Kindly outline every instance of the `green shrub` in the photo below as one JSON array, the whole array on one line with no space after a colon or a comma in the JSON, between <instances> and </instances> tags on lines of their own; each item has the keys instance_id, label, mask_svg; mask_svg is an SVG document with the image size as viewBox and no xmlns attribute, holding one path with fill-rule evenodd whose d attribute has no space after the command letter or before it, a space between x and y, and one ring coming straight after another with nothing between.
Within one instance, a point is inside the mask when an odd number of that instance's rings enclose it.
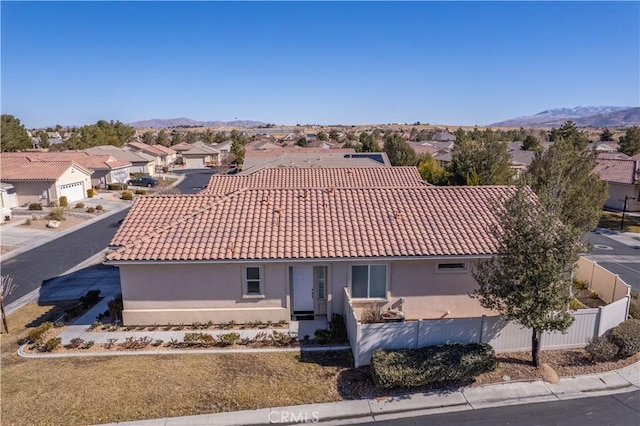
<instances>
[{"instance_id":1,"label":"green shrub","mask_svg":"<svg viewBox=\"0 0 640 426\"><path fill-rule=\"evenodd\" d=\"M73 349L78 348L84 344L85 342L84 340L78 337L70 340L70 342L68 346Z\"/></svg>"},{"instance_id":2,"label":"green shrub","mask_svg":"<svg viewBox=\"0 0 640 426\"><path fill-rule=\"evenodd\" d=\"M95 341L91 340L87 341L79 348L82 349L88 349L92 347L95 343Z\"/></svg>"},{"instance_id":3,"label":"green shrub","mask_svg":"<svg viewBox=\"0 0 640 426\"><path fill-rule=\"evenodd\" d=\"M98 194L97 193L95 189L90 188L90 189L87 190L87 197L90 198L91 198Z\"/></svg>"},{"instance_id":4,"label":"green shrub","mask_svg":"<svg viewBox=\"0 0 640 426\"><path fill-rule=\"evenodd\" d=\"M376 385L381 388L410 387L422 386L426 384L457 380L470 380L480 374L495 369L497 364L494 351L490 345L484 344L470 343L472 344L452 344L432 346L416 349L378 350L373 353L371 365L373 379Z\"/></svg>"},{"instance_id":5,"label":"green shrub","mask_svg":"<svg viewBox=\"0 0 640 426\"><path fill-rule=\"evenodd\" d=\"M125 190L129 187L128 186L126 183L111 183L107 185L107 189L112 190L121 190L119 191Z\"/></svg>"},{"instance_id":6,"label":"green shrub","mask_svg":"<svg viewBox=\"0 0 640 426\"><path fill-rule=\"evenodd\" d=\"M142 189L136 189L135 192L136 195L143 195L147 194L147 191Z\"/></svg>"},{"instance_id":7,"label":"green shrub","mask_svg":"<svg viewBox=\"0 0 640 426\"><path fill-rule=\"evenodd\" d=\"M29 226L33 225L32 224L32 223L31 219L26 219L26 222L25 220L24 225Z\"/></svg>"},{"instance_id":8,"label":"green shrub","mask_svg":"<svg viewBox=\"0 0 640 426\"><path fill-rule=\"evenodd\" d=\"M42 339L42 336L49 330L54 326L51 322L44 322L37 327L33 329L29 332L28 337L32 342L36 342Z\"/></svg>"},{"instance_id":9,"label":"green shrub","mask_svg":"<svg viewBox=\"0 0 640 426\"><path fill-rule=\"evenodd\" d=\"M590 291L589 294L589 298L594 299L598 299L599 297L599 296L598 292L592 291Z\"/></svg>"},{"instance_id":10,"label":"green shrub","mask_svg":"<svg viewBox=\"0 0 640 426\"><path fill-rule=\"evenodd\" d=\"M47 219L52 220L61 221L65 220L64 217L64 212L63 208L56 208L56 209L50 212Z\"/></svg>"},{"instance_id":11,"label":"green shrub","mask_svg":"<svg viewBox=\"0 0 640 426\"><path fill-rule=\"evenodd\" d=\"M610 340L603 336L596 336L590 340L588 344L585 349L589 354L594 362L603 362L608 361L614 358L618 351L618 347L610 341Z\"/></svg>"},{"instance_id":12,"label":"green shrub","mask_svg":"<svg viewBox=\"0 0 640 426\"><path fill-rule=\"evenodd\" d=\"M137 338L132 336L127 338L126 338L124 342L120 344L120 348L127 350L135 350L142 349L146 347L151 343L152 339L148 336Z\"/></svg>"},{"instance_id":13,"label":"green shrub","mask_svg":"<svg viewBox=\"0 0 640 426\"><path fill-rule=\"evenodd\" d=\"M636 319L628 319L620 324L611 331L610 338L611 342L615 344L618 348L618 355L624 357L632 356L640 351L640 320Z\"/></svg>"},{"instance_id":14,"label":"green shrub","mask_svg":"<svg viewBox=\"0 0 640 426\"><path fill-rule=\"evenodd\" d=\"M43 352L51 352L58 348L61 344L61 338L52 338L48 340L44 343L44 344L40 346L39 350Z\"/></svg>"},{"instance_id":15,"label":"green shrub","mask_svg":"<svg viewBox=\"0 0 640 426\"><path fill-rule=\"evenodd\" d=\"M38 203L32 203L28 205L28 210L35 211L42 211L43 209L42 204Z\"/></svg>"},{"instance_id":16,"label":"green shrub","mask_svg":"<svg viewBox=\"0 0 640 426\"><path fill-rule=\"evenodd\" d=\"M104 209L102 205L96 205L95 209L98 211L102 211Z\"/></svg>"},{"instance_id":17,"label":"green shrub","mask_svg":"<svg viewBox=\"0 0 640 426\"><path fill-rule=\"evenodd\" d=\"M573 280L574 288L578 290L587 289L588 287L588 282L584 280Z\"/></svg>"},{"instance_id":18,"label":"green shrub","mask_svg":"<svg viewBox=\"0 0 640 426\"><path fill-rule=\"evenodd\" d=\"M318 329L314 331L315 340L320 344L325 344L330 342L331 338L331 332L330 330L322 329Z\"/></svg>"},{"instance_id":19,"label":"green shrub","mask_svg":"<svg viewBox=\"0 0 640 426\"><path fill-rule=\"evenodd\" d=\"M329 327L331 334L331 340L335 343L342 343L347 341L348 339L345 321L343 316L339 314L334 313L330 322Z\"/></svg>"},{"instance_id":20,"label":"green shrub","mask_svg":"<svg viewBox=\"0 0 640 426\"><path fill-rule=\"evenodd\" d=\"M65 196L61 196L59 199L59 203L60 207L67 207L68 205L68 198Z\"/></svg>"},{"instance_id":21,"label":"green shrub","mask_svg":"<svg viewBox=\"0 0 640 426\"><path fill-rule=\"evenodd\" d=\"M221 334L217 337L217 343L221 346L228 346L232 345L238 341L240 340L240 334L238 333L233 332L229 333L225 333Z\"/></svg>"},{"instance_id":22,"label":"green shrub","mask_svg":"<svg viewBox=\"0 0 640 426\"><path fill-rule=\"evenodd\" d=\"M81 202L79 202L75 204L75 208L77 209L81 209L84 208L85 204Z\"/></svg>"},{"instance_id":23,"label":"green shrub","mask_svg":"<svg viewBox=\"0 0 640 426\"><path fill-rule=\"evenodd\" d=\"M583 309L583 305L576 299L575 298L571 300L569 306L569 310L575 311L578 310Z\"/></svg>"},{"instance_id":24,"label":"green shrub","mask_svg":"<svg viewBox=\"0 0 640 426\"><path fill-rule=\"evenodd\" d=\"M118 294L112 299L107 303L107 305L110 315L116 320L122 320L123 302L122 294Z\"/></svg>"},{"instance_id":25,"label":"green shrub","mask_svg":"<svg viewBox=\"0 0 640 426\"><path fill-rule=\"evenodd\" d=\"M632 318L636 319L640 319L640 301L638 296L638 292L632 288L631 292L631 296L629 308L629 316Z\"/></svg>"},{"instance_id":26,"label":"green shrub","mask_svg":"<svg viewBox=\"0 0 640 426\"><path fill-rule=\"evenodd\" d=\"M123 191L121 195L121 199L126 200L133 200L133 195L131 191Z\"/></svg>"},{"instance_id":27,"label":"green shrub","mask_svg":"<svg viewBox=\"0 0 640 426\"><path fill-rule=\"evenodd\" d=\"M169 168L170 167L165 166L162 167L162 172L166 174L167 172L168 174Z\"/></svg>"},{"instance_id":28,"label":"green shrub","mask_svg":"<svg viewBox=\"0 0 640 426\"><path fill-rule=\"evenodd\" d=\"M185 333L183 340L186 343L190 345L196 345L200 346L209 345L213 344L215 342L215 338L211 334L199 332L194 332L192 333Z\"/></svg>"},{"instance_id":29,"label":"green shrub","mask_svg":"<svg viewBox=\"0 0 640 426\"><path fill-rule=\"evenodd\" d=\"M279 332L275 330L272 332L271 339L275 346L289 346L296 342L297 338L289 333Z\"/></svg>"}]
</instances>

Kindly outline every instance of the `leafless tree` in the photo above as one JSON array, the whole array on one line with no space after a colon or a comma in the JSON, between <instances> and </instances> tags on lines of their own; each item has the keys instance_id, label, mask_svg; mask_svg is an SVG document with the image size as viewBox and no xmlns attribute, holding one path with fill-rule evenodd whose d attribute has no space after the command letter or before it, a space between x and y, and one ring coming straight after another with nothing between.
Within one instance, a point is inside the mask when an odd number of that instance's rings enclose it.
<instances>
[{"instance_id":1,"label":"leafless tree","mask_svg":"<svg viewBox=\"0 0 640 426\"><path fill-rule=\"evenodd\" d=\"M0 276L0 310L2 318L2 323L4 328L4 332L9 332L4 307L4 300L6 296L10 295L17 286L13 281L13 277L6 275L4 276Z\"/></svg>"}]
</instances>

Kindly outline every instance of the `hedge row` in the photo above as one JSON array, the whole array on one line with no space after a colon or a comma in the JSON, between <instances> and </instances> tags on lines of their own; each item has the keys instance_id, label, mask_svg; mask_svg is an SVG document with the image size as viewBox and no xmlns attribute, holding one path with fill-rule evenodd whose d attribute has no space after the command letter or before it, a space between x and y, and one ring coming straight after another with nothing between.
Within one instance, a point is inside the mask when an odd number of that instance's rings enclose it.
<instances>
[{"instance_id":1,"label":"hedge row","mask_svg":"<svg viewBox=\"0 0 640 426\"><path fill-rule=\"evenodd\" d=\"M373 353L371 365L373 378L376 385L381 388L408 387L416 387L432 383L459 380L470 380L478 375L496 368L497 364L493 348L487 344L470 343L472 344L449 344L432 346L416 349L377 350Z\"/></svg>"}]
</instances>

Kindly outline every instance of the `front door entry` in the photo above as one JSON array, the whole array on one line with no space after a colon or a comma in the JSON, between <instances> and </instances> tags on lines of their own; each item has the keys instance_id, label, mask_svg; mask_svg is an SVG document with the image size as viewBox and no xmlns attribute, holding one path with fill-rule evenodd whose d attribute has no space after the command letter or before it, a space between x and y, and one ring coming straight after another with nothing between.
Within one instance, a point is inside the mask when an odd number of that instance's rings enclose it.
<instances>
[{"instance_id":1,"label":"front door entry","mask_svg":"<svg viewBox=\"0 0 640 426\"><path fill-rule=\"evenodd\" d=\"M293 312L298 313L313 314L314 310L314 281L313 266L294 266L292 274Z\"/></svg>"}]
</instances>

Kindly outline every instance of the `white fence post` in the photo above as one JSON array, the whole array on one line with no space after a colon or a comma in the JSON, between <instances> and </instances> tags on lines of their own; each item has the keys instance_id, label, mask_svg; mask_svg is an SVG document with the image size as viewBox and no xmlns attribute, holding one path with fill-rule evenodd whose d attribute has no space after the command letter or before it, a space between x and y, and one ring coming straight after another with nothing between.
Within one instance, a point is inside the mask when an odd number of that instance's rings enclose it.
<instances>
[{"instance_id":1,"label":"white fence post","mask_svg":"<svg viewBox=\"0 0 640 426\"><path fill-rule=\"evenodd\" d=\"M602 307L598 307L598 314L596 320L596 336L601 336L603 332L603 330L601 330L602 326L604 323L602 316L603 316L603 309Z\"/></svg>"}]
</instances>

